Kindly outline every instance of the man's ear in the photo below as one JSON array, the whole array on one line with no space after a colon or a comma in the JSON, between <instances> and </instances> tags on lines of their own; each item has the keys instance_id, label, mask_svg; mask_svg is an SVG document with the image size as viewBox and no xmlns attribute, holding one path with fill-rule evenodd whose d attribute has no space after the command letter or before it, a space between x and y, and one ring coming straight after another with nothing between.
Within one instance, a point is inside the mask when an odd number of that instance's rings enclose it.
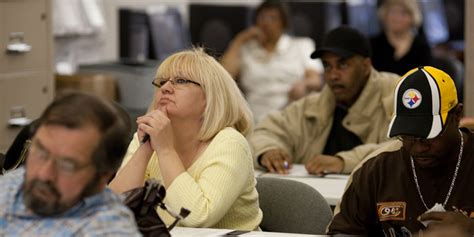
<instances>
[{"instance_id":1,"label":"man's ear","mask_svg":"<svg viewBox=\"0 0 474 237\"><path fill-rule=\"evenodd\" d=\"M363 63L365 67L366 72L365 70L365 72L367 77L370 76L371 71L372 67L371 57L370 59L370 57L366 57L363 59Z\"/></svg>"},{"instance_id":2,"label":"man's ear","mask_svg":"<svg viewBox=\"0 0 474 237\"><path fill-rule=\"evenodd\" d=\"M454 113L456 121L456 122L458 125L460 121L463 116L463 105L462 103L458 103L455 108L452 109L454 109Z\"/></svg>"}]
</instances>

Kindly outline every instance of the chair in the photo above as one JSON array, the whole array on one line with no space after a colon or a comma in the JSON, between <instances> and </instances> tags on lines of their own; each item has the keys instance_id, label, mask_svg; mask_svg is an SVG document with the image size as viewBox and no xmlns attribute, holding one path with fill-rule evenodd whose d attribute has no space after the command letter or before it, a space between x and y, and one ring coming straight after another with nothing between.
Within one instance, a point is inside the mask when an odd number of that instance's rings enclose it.
<instances>
[{"instance_id":1,"label":"chair","mask_svg":"<svg viewBox=\"0 0 474 237\"><path fill-rule=\"evenodd\" d=\"M6 173L7 171L16 169L24 164L26 156L26 152L29 146L28 140L32 138L37 128L39 120L35 119L29 124L23 127L20 131L15 138L13 142L4 155L2 165L0 168L0 174Z\"/></svg>"},{"instance_id":2,"label":"chair","mask_svg":"<svg viewBox=\"0 0 474 237\"><path fill-rule=\"evenodd\" d=\"M327 226L331 220L333 215L329 205L321 194L309 185L293 180L271 177L258 177L256 186L259 196L260 207L263 213L263 217L260 227L263 231L310 234L324 234Z\"/></svg>"},{"instance_id":3,"label":"chair","mask_svg":"<svg viewBox=\"0 0 474 237\"><path fill-rule=\"evenodd\" d=\"M2 153L0 153L0 176L3 172L3 167L5 159L5 155Z\"/></svg>"}]
</instances>

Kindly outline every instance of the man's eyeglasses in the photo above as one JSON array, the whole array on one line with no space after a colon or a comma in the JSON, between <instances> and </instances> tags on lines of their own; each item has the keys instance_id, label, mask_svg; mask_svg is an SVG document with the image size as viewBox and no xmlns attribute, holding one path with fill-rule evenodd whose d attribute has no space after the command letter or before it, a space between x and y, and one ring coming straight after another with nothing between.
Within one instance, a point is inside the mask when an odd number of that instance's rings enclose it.
<instances>
[{"instance_id":1,"label":"man's eyeglasses","mask_svg":"<svg viewBox=\"0 0 474 237\"><path fill-rule=\"evenodd\" d=\"M93 164L92 163L84 164L80 164L73 160L69 158L62 158L54 157L41 145L36 141L32 141L28 151L29 153L29 159L33 159L37 162L43 162L41 163L47 162L50 158L54 159L54 167L57 173L68 175L72 175L81 170Z\"/></svg>"},{"instance_id":2,"label":"man's eyeglasses","mask_svg":"<svg viewBox=\"0 0 474 237\"><path fill-rule=\"evenodd\" d=\"M152 84L158 88L160 88L166 84L168 82L169 82L174 86L178 86L187 84L191 83L196 85L201 86L201 84L195 81L178 77L171 79L158 78L152 81Z\"/></svg>"},{"instance_id":3,"label":"man's eyeglasses","mask_svg":"<svg viewBox=\"0 0 474 237\"><path fill-rule=\"evenodd\" d=\"M419 137L411 136L409 136L401 135L396 138L405 144L410 145L412 145L418 142L418 143L427 144L431 143L433 140L437 138L428 139Z\"/></svg>"}]
</instances>

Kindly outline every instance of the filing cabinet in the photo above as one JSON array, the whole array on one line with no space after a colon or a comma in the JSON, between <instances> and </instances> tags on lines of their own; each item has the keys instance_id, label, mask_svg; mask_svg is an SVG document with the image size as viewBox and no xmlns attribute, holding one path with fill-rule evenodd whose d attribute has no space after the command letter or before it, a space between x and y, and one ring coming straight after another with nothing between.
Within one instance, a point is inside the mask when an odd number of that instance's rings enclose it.
<instances>
[{"instance_id":1,"label":"filing cabinet","mask_svg":"<svg viewBox=\"0 0 474 237\"><path fill-rule=\"evenodd\" d=\"M53 61L52 9L51 0L0 0L0 152L4 154L23 125L27 124L29 120L36 119L52 99L54 91Z\"/></svg>"}]
</instances>

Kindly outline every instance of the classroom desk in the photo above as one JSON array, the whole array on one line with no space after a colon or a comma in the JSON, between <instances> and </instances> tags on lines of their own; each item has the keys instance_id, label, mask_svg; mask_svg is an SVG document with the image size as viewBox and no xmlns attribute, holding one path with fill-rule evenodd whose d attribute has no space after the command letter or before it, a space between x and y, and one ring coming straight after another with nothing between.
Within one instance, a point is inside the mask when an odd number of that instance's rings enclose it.
<instances>
[{"instance_id":1,"label":"classroom desk","mask_svg":"<svg viewBox=\"0 0 474 237\"><path fill-rule=\"evenodd\" d=\"M200 228L179 227L175 227L171 232L172 237L223 237L227 236L232 237L230 236L259 237L314 237L327 236L325 235L319 235L297 234L288 233L270 232L266 232L256 231L248 232L243 234L235 235L228 234L234 230L226 229L222 229Z\"/></svg>"},{"instance_id":2,"label":"classroom desk","mask_svg":"<svg viewBox=\"0 0 474 237\"><path fill-rule=\"evenodd\" d=\"M266 173L260 170L256 170L255 173L256 177L273 177L289 179L294 180L305 183L312 187L321 193L322 196L327 200L328 204L332 206L336 206L341 199L346 185L349 177L349 175L335 174L326 175L325 177L319 177L314 175L308 174L306 170L302 164L294 164L288 175L283 175L270 173Z\"/></svg>"}]
</instances>

